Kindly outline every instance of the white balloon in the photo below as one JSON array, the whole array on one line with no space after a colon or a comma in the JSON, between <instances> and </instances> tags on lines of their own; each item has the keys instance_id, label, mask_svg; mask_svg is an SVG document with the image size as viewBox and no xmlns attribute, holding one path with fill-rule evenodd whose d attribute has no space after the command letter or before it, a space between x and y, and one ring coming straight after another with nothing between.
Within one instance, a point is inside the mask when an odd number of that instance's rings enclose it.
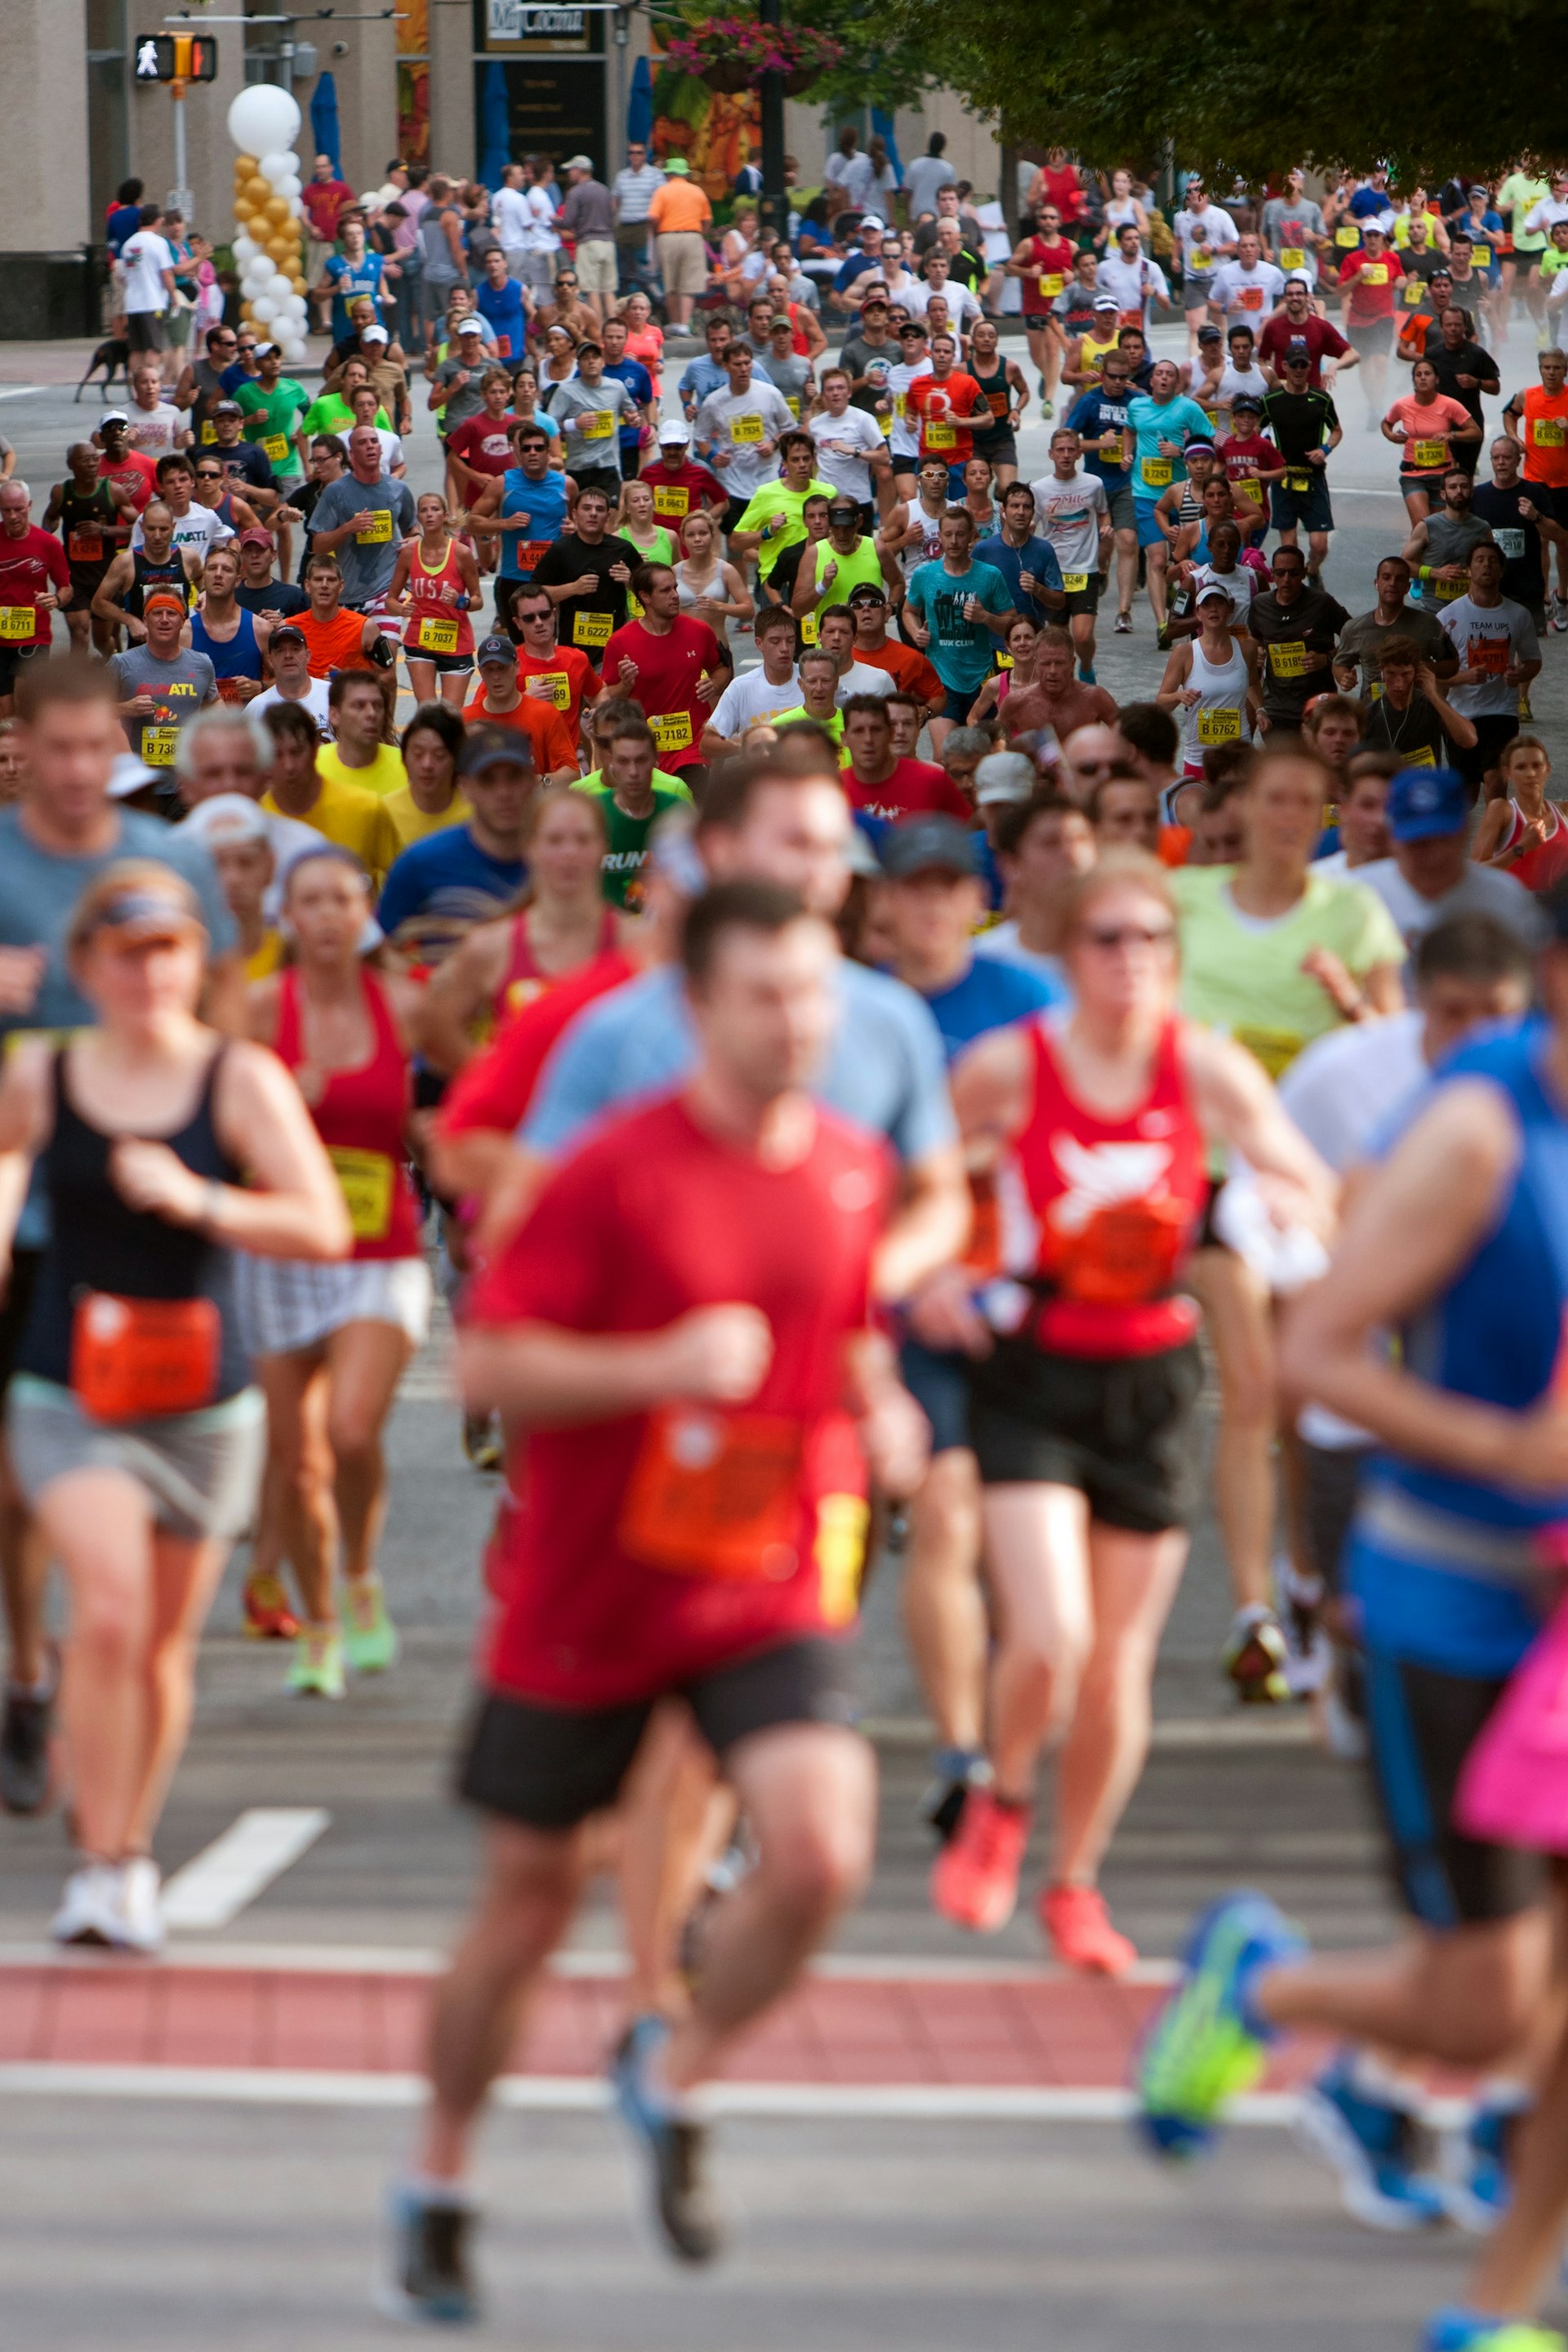
<instances>
[{"instance_id":1,"label":"white balloon","mask_svg":"<svg viewBox=\"0 0 1568 2352\"><path fill-rule=\"evenodd\" d=\"M302 217L302 202L299 194L289 197L290 217L297 219Z\"/></svg>"},{"instance_id":2,"label":"white balloon","mask_svg":"<svg viewBox=\"0 0 1568 2352\"><path fill-rule=\"evenodd\" d=\"M290 200L299 200L302 195L302 182L297 173L291 173L288 178L279 184L279 192Z\"/></svg>"},{"instance_id":3,"label":"white balloon","mask_svg":"<svg viewBox=\"0 0 1568 2352\"><path fill-rule=\"evenodd\" d=\"M253 299L251 302L252 316L258 323L270 323L277 315L277 305L270 296L263 294Z\"/></svg>"},{"instance_id":4,"label":"white balloon","mask_svg":"<svg viewBox=\"0 0 1568 2352\"><path fill-rule=\"evenodd\" d=\"M295 171L296 160L290 152L281 149L260 158L258 167L260 174L275 188Z\"/></svg>"},{"instance_id":5,"label":"white balloon","mask_svg":"<svg viewBox=\"0 0 1568 2352\"><path fill-rule=\"evenodd\" d=\"M290 364L300 364L308 358L308 347L303 338L296 336L287 340L283 346L284 358Z\"/></svg>"},{"instance_id":6,"label":"white balloon","mask_svg":"<svg viewBox=\"0 0 1568 2352\"><path fill-rule=\"evenodd\" d=\"M289 149L301 128L302 117L299 106L289 93L276 85L259 83L248 85L233 100L226 117L226 128L232 142L240 152L268 157Z\"/></svg>"},{"instance_id":7,"label":"white balloon","mask_svg":"<svg viewBox=\"0 0 1568 2352\"><path fill-rule=\"evenodd\" d=\"M233 240L231 249L236 262L242 271L257 257L261 249L252 238L243 235L237 235Z\"/></svg>"}]
</instances>

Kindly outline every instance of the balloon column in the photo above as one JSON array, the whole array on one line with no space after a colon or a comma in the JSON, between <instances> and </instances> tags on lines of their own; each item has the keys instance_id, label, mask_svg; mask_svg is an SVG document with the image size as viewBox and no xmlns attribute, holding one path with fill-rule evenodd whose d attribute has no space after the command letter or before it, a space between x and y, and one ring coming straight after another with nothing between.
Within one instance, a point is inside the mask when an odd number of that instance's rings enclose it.
<instances>
[{"instance_id":1,"label":"balloon column","mask_svg":"<svg viewBox=\"0 0 1568 2352\"><path fill-rule=\"evenodd\" d=\"M307 358L307 284L302 269L301 183L297 157L289 149L302 124L300 108L289 92L274 85L253 83L234 99L227 116L227 131L239 152L235 166L235 208L237 230L232 247L241 283L244 316L276 340L287 362L297 365Z\"/></svg>"}]
</instances>

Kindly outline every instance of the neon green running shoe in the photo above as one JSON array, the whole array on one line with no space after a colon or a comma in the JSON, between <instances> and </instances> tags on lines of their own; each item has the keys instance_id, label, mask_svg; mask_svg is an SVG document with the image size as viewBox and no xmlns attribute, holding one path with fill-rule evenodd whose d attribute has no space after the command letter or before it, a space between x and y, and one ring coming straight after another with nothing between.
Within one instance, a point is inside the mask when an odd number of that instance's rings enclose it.
<instances>
[{"instance_id":1,"label":"neon green running shoe","mask_svg":"<svg viewBox=\"0 0 1568 2352\"><path fill-rule=\"evenodd\" d=\"M340 1699L345 1696L342 1639L333 1627L306 1627L296 1637L294 1656L286 1682L286 1688L294 1695Z\"/></svg>"},{"instance_id":2,"label":"neon green running shoe","mask_svg":"<svg viewBox=\"0 0 1568 2352\"><path fill-rule=\"evenodd\" d=\"M1267 1897L1248 1893L1225 1897L1198 1921L1184 1958L1182 1978L1152 2019L1133 2063L1142 2131L1158 2154L1177 2159L1192 2156L1210 2145L1224 2107L1259 2079L1272 2036L1256 2017L1247 1998L1251 1979L1260 1968L1300 1956L1305 1941Z\"/></svg>"},{"instance_id":3,"label":"neon green running shoe","mask_svg":"<svg viewBox=\"0 0 1568 2352\"><path fill-rule=\"evenodd\" d=\"M384 1591L379 1577L343 1580L339 1600L347 1664L356 1673L367 1675L386 1672L395 1664L399 1652L399 1636L386 1609Z\"/></svg>"},{"instance_id":4,"label":"neon green running shoe","mask_svg":"<svg viewBox=\"0 0 1568 2352\"><path fill-rule=\"evenodd\" d=\"M1526 2321L1491 2318L1455 2308L1438 2312L1429 2323L1423 2339L1423 2352L1568 2352L1568 2341L1561 2333Z\"/></svg>"}]
</instances>

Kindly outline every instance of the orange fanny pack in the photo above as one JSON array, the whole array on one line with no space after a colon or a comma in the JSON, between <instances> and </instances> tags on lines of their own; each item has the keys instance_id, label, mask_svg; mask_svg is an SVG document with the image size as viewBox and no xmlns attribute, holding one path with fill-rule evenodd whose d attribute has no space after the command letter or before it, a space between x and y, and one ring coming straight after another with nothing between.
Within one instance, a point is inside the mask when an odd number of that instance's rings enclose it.
<instances>
[{"instance_id":1,"label":"orange fanny pack","mask_svg":"<svg viewBox=\"0 0 1568 2352\"><path fill-rule=\"evenodd\" d=\"M618 1536L623 1549L633 1558L668 1572L731 1581L784 1581L801 1564L797 1549L805 1425L785 1416L729 1412L700 1405L670 1405L652 1412L622 1505Z\"/></svg>"},{"instance_id":2,"label":"orange fanny pack","mask_svg":"<svg viewBox=\"0 0 1568 2352\"><path fill-rule=\"evenodd\" d=\"M206 1298L167 1301L88 1291L77 1300L72 1328L71 1388L84 1412L96 1420L111 1423L165 1417L199 1410L212 1402L217 1387L222 1326L216 1303Z\"/></svg>"}]
</instances>

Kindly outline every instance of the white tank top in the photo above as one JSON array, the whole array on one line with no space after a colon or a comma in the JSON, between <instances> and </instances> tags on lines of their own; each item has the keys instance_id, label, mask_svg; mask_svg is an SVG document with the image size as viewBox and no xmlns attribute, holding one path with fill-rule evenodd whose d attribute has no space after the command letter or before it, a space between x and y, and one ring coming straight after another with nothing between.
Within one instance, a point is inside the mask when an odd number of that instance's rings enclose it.
<instances>
[{"instance_id":1,"label":"white tank top","mask_svg":"<svg viewBox=\"0 0 1568 2352\"><path fill-rule=\"evenodd\" d=\"M1193 641L1187 688L1197 691L1199 699L1184 712L1184 762L1190 772L1200 771L1205 751L1226 742L1251 740L1252 729L1246 703L1247 671L1244 656L1234 646L1228 661L1215 665L1205 657L1199 640Z\"/></svg>"},{"instance_id":2,"label":"white tank top","mask_svg":"<svg viewBox=\"0 0 1568 2352\"><path fill-rule=\"evenodd\" d=\"M688 563L684 559L674 567L681 611L690 611L705 594L722 600L725 593L721 568L716 567L707 585L701 588L691 585L687 577Z\"/></svg>"}]
</instances>

